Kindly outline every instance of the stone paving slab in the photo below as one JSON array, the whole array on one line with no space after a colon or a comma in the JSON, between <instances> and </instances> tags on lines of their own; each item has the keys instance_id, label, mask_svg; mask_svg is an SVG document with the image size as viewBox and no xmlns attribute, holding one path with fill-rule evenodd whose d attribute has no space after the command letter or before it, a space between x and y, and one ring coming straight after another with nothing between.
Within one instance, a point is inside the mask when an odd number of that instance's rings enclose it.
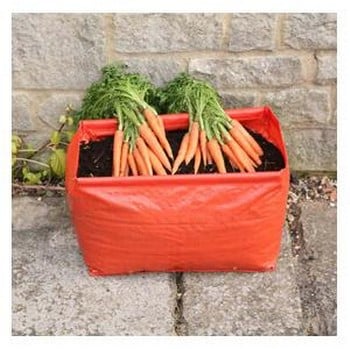
<instances>
[{"instance_id":1,"label":"stone paving slab","mask_svg":"<svg viewBox=\"0 0 350 349\"><path fill-rule=\"evenodd\" d=\"M183 313L185 321L185 331L189 335L302 335L302 313L298 290L295 280L295 274L288 235L284 232L282 248L276 271L261 273L184 273Z\"/></svg>"},{"instance_id":2,"label":"stone paving slab","mask_svg":"<svg viewBox=\"0 0 350 349\"><path fill-rule=\"evenodd\" d=\"M13 202L13 247L12 330L13 335L174 335L174 313L176 287L173 275L164 273L149 273L126 276L92 277L88 275L71 226L63 197L46 199L41 202L32 197L14 197Z\"/></svg>"},{"instance_id":3,"label":"stone paving slab","mask_svg":"<svg viewBox=\"0 0 350 349\"><path fill-rule=\"evenodd\" d=\"M303 230L304 245L302 253L298 258L298 266L297 271L299 275L298 279L302 282L304 287L301 294L302 298L305 316L309 323L309 329L313 334L322 335L337 335L337 212L336 207L332 207L329 202L323 201L314 202L312 201L307 201L302 204L301 219Z\"/></svg>"}]
</instances>

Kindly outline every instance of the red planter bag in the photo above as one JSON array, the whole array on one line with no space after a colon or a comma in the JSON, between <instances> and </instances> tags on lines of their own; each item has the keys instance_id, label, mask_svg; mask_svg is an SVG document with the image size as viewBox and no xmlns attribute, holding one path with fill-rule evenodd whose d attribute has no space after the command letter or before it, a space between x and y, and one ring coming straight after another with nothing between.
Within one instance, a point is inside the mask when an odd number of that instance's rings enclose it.
<instances>
[{"instance_id":1,"label":"red planter bag","mask_svg":"<svg viewBox=\"0 0 350 349\"><path fill-rule=\"evenodd\" d=\"M79 148L81 143L113 135L116 128L115 119L82 121L68 148L66 175L66 192L72 220L85 262L91 275L105 275L131 273L142 271L267 271L275 268L280 248L281 236L286 210L286 203L289 185L289 168L286 150L279 122L269 107L253 108L227 111L228 115L254 131L261 134L281 151L286 165L283 170L271 172L154 176L77 178L79 158ZM162 116L167 130L182 129L188 127L188 114L176 114Z\"/></svg>"}]
</instances>

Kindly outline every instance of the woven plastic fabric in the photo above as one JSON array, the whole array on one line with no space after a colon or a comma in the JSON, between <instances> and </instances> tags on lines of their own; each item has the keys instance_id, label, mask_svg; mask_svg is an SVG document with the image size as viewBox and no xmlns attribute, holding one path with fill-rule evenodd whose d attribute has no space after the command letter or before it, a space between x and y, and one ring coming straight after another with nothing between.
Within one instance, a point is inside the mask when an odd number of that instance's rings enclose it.
<instances>
[{"instance_id":1,"label":"woven plastic fabric","mask_svg":"<svg viewBox=\"0 0 350 349\"><path fill-rule=\"evenodd\" d=\"M239 110L226 110L229 116L238 120L244 125L261 134L280 149L286 165L283 170L272 172L154 176L77 178L80 144L115 134L116 124L115 119L82 121L68 148L66 174L66 192L72 220L82 253L90 274L95 275L123 274L144 271L266 271L274 269L279 254L282 230L286 211L286 203L289 185L289 166L284 140L278 120L269 107L259 107ZM188 114L176 114L162 116L167 130L181 129L188 126Z\"/></svg>"}]
</instances>

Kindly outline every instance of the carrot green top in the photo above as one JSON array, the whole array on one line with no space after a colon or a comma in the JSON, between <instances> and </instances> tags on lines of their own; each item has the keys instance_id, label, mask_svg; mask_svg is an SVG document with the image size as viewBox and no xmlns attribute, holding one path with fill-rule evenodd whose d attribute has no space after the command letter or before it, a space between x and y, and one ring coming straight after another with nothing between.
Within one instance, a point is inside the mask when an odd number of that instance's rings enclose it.
<instances>
[{"instance_id":1,"label":"carrot green top","mask_svg":"<svg viewBox=\"0 0 350 349\"><path fill-rule=\"evenodd\" d=\"M106 66L102 70L102 75L100 79L92 84L87 90L82 102L81 108L74 113L74 119L76 126L81 119L96 119L116 117L118 121L118 129L124 130L124 139L129 141L132 149L138 135L138 127L145 121L142 112L145 108L149 108L156 114L155 109L146 101L155 93L156 89L146 77L140 74L125 72L125 66L118 64L111 64Z\"/></svg>"},{"instance_id":2,"label":"carrot green top","mask_svg":"<svg viewBox=\"0 0 350 349\"><path fill-rule=\"evenodd\" d=\"M169 113L174 113L185 112L189 113L190 123L195 121L199 122L201 129L205 131L209 140L214 137L221 143L222 139L221 134L224 127L229 129L230 120L221 105L219 95L213 86L209 83L203 80L195 78L186 73L181 73L173 80L166 85L162 90L160 100L163 107Z\"/></svg>"}]
</instances>

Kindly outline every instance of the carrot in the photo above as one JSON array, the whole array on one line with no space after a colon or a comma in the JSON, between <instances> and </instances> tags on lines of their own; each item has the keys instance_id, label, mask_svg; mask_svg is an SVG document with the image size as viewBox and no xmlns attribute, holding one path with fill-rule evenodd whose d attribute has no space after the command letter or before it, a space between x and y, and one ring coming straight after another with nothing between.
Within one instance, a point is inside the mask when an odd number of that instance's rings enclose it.
<instances>
[{"instance_id":1,"label":"carrot","mask_svg":"<svg viewBox=\"0 0 350 349\"><path fill-rule=\"evenodd\" d=\"M226 138L226 143L230 148L240 164L248 171L246 172L255 172L255 170L253 166L249 157L237 142L231 137L227 135Z\"/></svg>"},{"instance_id":2,"label":"carrot","mask_svg":"<svg viewBox=\"0 0 350 349\"><path fill-rule=\"evenodd\" d=\"M226 156L229 160L232 166L233 167L238 168L237 164L237 160L231 150L228 146L227 144L221 144L221 147L222 151Z\"/></svg>"},{"instance_id":3,"label":"carrot","mask_svg":"<svg viewBox=\"0 0 350 349\"><path fill-rule=\"evenodd\" d=\"M133 176L138 176L138 172L135 160L132 152L129 152L128 157L128 163L129 167L131 170Z\"/></svg>"},{"instance_id":4,"label":"carrot","mask_svg":"<svg viewBox=\"0 0 350 349\"><path fill-rule=\"evenodd\" d=\"M114 136L113 147L113 176L119 176L120 172L120 171L121 151L122 147L124 132L121 130L117 129Z\"/></svg>"},{"instance_id":5,"label":"carrot","mask_svg":"<svg viewBox=\"0 0 350 349\"><path fill-rule=\"evenodd\" d=\"M121 153L120 170L120 176L124 176L125 171L127 166L127 158L129 147L129 143L126 141L124 141L122 145Z\"/></svg>"},{"instance_id":6,"label":"carrot","mask_svg":"<svg viewBox=\"0 0 350 349\"><path fill-rule=\"evenodd\" d=\"M208 164L212 165L213 163L213 161L208 148L208 143L206 143L206 148L207 164Z\"/></svg>"},{"instance_id":7,"label":"carrot","mask_svg":"<svg viewBox=\"0 0 350 349\"><path fill-rule=\"evenodd\" d=\"M261 164L261 161L258 154L253 148L245 137L240 131L238 127L234 126L229 130L230 134L242 148L247 154L251 158L259 165Z\"/></svg>"},{"instance_id":8,"label":"carrot","mask_svg":"<svg viewBox=\"0 0 350 349\"><path fill-rule=\"evenodd\" d=\"M236 120L233 119L231 120L233 127L236 126L247 140L258 155L261 156L263 155L263 151L261 147L249 133L241 123Z\"/></svg>"},{"instance_id":9,"label":"carrot","mask_svg":"<svg viewBox=\"0 0 350 349\"><path fill-rule=\"evenodd\" d=\"M199 140L199 123L197 122L193 122L191 126L191 129L189 133L189 142L187 151L185 157L185 161L186 165L191 161L195 154L196 150L198 146Z\"/></svg>"},{"instance_id":10,"label":"carrot","mask_svg":"<svg viewBox=\"0 0 350 349\"><path fill-rule=\"evenodd\" d=\"M153 151L148 148L149 156L152 166L154 170L157 175L167 175L167 173L162 164L155 154L154 155Z\"/></svg>"},{"instance_id":11,"label":"carrot","mask_svg":"<svg viewBox=\"0 0 350 349\"><path fill-rule=\"evenodd\" d=\"M171 166L169 161L167 157L157 139L155 135L145 122L139 128L139 132L141 136L150 148L155 154L159 159L165 168L171 171Z\"/></svg>"},{"instance_id":12,"label":"carrot","mask_svg":"<svg viewBox=\"0 0 350 349\"><path fill-rule=\"evenodd\" d=\"M187 132L183 137L180 145L178 153L173 165L172 174L176 173L181 163L184 161L188 146L189 140L189 133Z\"/></svg>"},{"instance_id":13,"label":"carrot","mask_svg":"<svg viewBox=\"0 0 350 349\"><path fill-rule=\"evenodd\" d=\"M228 158L229 159L232 166L239 169L241 172L245 172L243 167L234 154L230 148L227 144L222 144L221 147L224 153Z\"/></svg>"},{"instance_id":14,"label":"carrot","mask_svg":"<svg viewBox=\"0 0 350 349\"><path fill-rule=\"evenodd\" d=\"M144 108L143 115L144 115L147 122L152 130L159 140L159 141L163 148L171 159L173 159L173 155L172 150L168 141L160 125L159 124L159 118L154 114L152 110L146 108L145 110Z\"/></svg>"},{"instance_id":15,"label":"carrot","mask_svg":"<svg viewBox=\"0 0 350 349\"><path fill-rule=\"evenodd\" d=\"M222 154L221 149L218 142L214 137L207 142L209 152L217 167L219 173L226 173L226 167L225 169L224 159Z\"/></svg>"},{"instance_id":16,"label":"carrot","mask_svg":"<svg viewBox=\"0 0 350 349\"><path fill-rule=\"evenodd\" d=\"M147 168L149 175L153 175L151 160L150 160L148 148L144 141L141 137L138 137L136 140L136 145L139 151L142 156Z\"/></svg>"},{"instance_id":17,"label":"carrot","mask_svg":"<svg viewBox=\"0 0 350 349\"><path fill-rule=\"evenodd\" d=\"M202 157L204 166L208 165L207 164L207 153L206 146L207 140L205 131L202 129L200 132L199 140L201 152Z\"/></svg>"},{"instance_id":18,"label":"carrot","mask_svg":"<svg viewBox=\"0 0 350 349\"><path fill-rule=\"evenodd\" d=\"M165 137L166 137L166 133L164 123L162 118L158 116L158 122L164 136Z\"/></svg>"},{"instance_id":19,"label":"carrot","mask_svg":"<svg viewBox=\"0 0 350 349\"><path fill-rule=\"evenodd\" d=\"M139 148L135 148L133 152L134 157L138 171L141 175L149 175L146 165L143 159L141 154L138 149Z\"/></svg>"},{"instance_id":20,"label":"carrot","mask_svg":"<svg viewBox=\"0 0 350 349\"><path fill-rule=\"evenodd\" d=\"M127 162L126 164L125 171L123 175L126 176L128 176L129 172L129 166Z\"/></svg>"},{"instance_id":21,"label":"carrot","mask_svg":"<svg viewBox=\"0 0 350 349\"><path fill-rule=\"evenodd\" d=\"M199 145L198 145L196 150L194 164L194 172L196 175L200 166L201 160L201 150Z\"/></svg>"}]
</instances>

